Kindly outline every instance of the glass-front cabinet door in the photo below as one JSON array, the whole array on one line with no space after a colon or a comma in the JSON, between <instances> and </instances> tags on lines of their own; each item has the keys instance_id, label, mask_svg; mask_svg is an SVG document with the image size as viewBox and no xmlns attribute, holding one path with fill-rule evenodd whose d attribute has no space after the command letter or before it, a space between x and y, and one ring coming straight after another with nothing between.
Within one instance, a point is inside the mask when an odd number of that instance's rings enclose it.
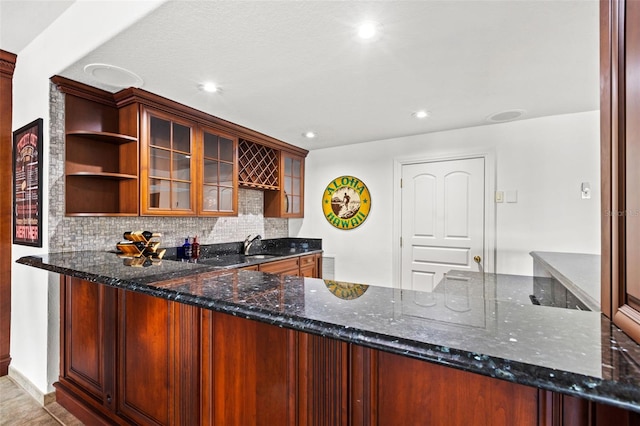
<instances>
[{"instance_id":1,"label":"glass-front cabinet door","mask_svg":"<svg viewBox=\"0 0 640 426\"><path fill-rule=\"evenodd\" d=\"M198 214L214 216L237 215L237 190L238 186L237 153L237 138L209 128L203 128L200 137L199 162L201 173L200 171L198 202Z\"/></svg>"},{"instance_id":2,"label":"glass-front cabinet door","mask_svg":"<svg viewBox=\"0 0 640 426\"><path fill-rule=\"evenodd\" d=\"M141 215L194 215L195 211L194 181L195 175L193 164L194 147L193 146L194 124L154 110L144 108L142 112L143 117L141 133L144 137L141 146Z\"/></svg>"},{"instance_id":3,"label":"glass-front cabinet door","mask_svg":"<svg viewBox=\"0 0 640 426\"><path fill-rule=\"evenodd\" d=\"M302 216L303 196L302 191L303 161L301 158L282 153L283 158L281 163L284 165L283 182L280 184L283 185L283 199L284 205L283 210L285 215Z\"/></svg>"}]
</instances>

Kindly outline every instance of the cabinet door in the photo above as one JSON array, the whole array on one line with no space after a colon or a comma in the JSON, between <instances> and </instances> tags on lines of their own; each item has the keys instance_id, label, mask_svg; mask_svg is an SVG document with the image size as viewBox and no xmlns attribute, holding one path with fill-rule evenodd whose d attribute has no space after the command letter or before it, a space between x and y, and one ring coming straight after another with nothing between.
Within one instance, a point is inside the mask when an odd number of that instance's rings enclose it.
<instances>
[{"instance_id":1,"label":"cabinet door","mask_svg":"<svg viewBox=\"0 0 640 426\"><path fill-rule=\"evenodd\" d=\"M199 424L198 409L199 389L198 385L199 321L199 309L194 307L143 294L119 290L118 378L117 413L137 424L152 425L187 424Z\"/></svg>"},{"instance_id":2,"label":"cabinet door","mask_svg":"<svg viewBox=\"0 0 640 426\"><path fill-rule=\"evenodd\" d=\"M255 321L202 309L203 320L202 325L202 411L200 424L211 425L296 425L296 408L297 375L296 362L296 332Z\"/></svg>"},{"instance_id":3,"label":"cabinet door","mask_svg":"<svg viewBox=\"0 0 640 426\"><path fill-rule=\"evenodd\" d=\"M282 192L283 212L283 217L303 217L303 187L304 159L300 157L290 155L282 152L282 168L283 172L281 185L283 186Z\"/></svg>"},{"instance_id":4,"label":"cabinet door","mask_svg":"<svg viewBox=\"0 0 640 426\"><path fill-rule=\"evenodd\" d=\"M640 1L611 0L600 2L601 44L601 120L603 192L602 196L603 204L602 237L603 241L602 288L601 304L603 313L612 318L614 323L621 328L635 340L640 342L640 269L637 259L640 255L640 196L637 190L640 173L637 166L640 159L640 77L640 28L637 24L640 19Z\"/></svg>"},{"instance_id":5,"label":"cabinet door","mask_svg":"<svg viewBox=\"0 0 640 426\"><path fill-rule=\"evenodd\" d=\"M76 391L80 390L90 396L89 400L100 401L102 406L109 408L112 406L114 391L114 367L115 305L115 289L76 278L62 277L62 356L60 381L65 385L72 388Z\"/></svg>"},{"instance_id":6,"label":"cabinet door","mask_svg":"<svg viewBox=\"0 0 640 426\"><path fill-rule=\"evenodd\" d=\"M199 178L198 187L198 215L207 216L222 216L237 215L237 197L238 179L237 156L237 138L208 128L203 128L199 135L198 174Z\"/></svg>"},{"instance_id":7,"label":"cabinet door","mask_svg":"<svg viewBox=\"0 0 640 426\"><path fill-rule=\"evenodd\" d=\"M316 278L319 277L317 266L317 255L310 255L306 256L300 256L300 276L312 278Z\"/></svg>"},{"instance_id":8,"label":"cabinet door","mask_svg":"<svg viewBox=\"0 0 640 426\"><path fill-rule=\"evenodd\" d=\"M279 185L280 189L277 191L265 191L265 203L264 216L269 217L298 218L304 217L304 157L293 155L286 152L282 151L279 166Z\"/></svg>"},{"instance_id":9,"label":"cabinet door","mask_svg":"<svg viewBox=\"0 0 640 426\"><path fill-rule=\"evenodd\" d=\"M141 172L141 215L157 215L174 216L195 215L196 210L194 159L193 139L195 124L164 113L143 107L142 112L140 155Z\"/></svg>"}]
</instances>

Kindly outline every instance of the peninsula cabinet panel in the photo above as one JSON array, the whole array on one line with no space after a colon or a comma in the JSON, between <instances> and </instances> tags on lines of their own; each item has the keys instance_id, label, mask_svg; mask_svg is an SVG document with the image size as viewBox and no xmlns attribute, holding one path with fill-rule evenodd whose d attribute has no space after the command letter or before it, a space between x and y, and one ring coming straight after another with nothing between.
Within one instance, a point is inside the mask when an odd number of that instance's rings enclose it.
<instances>
[{"instance_id":1,"label":"peninsula cabinet panel","mask_svg":"<svg viewBox=\"0 0 640 426\"><path fill-rule=\"evenodd\" d=\"M62 334L61 375L56 385L58 402L87 424L187 425L199 423L199 336L200 309L143 294L117 289L74 278L62 277L62 305L61 326Z\"/></svg>"},{"instance_id":2,"label":"peninsula cabinet panel","mask_svg":"<svg viewBox=\"0 0 640 426\"><path fill-rule=\"evenodd\" d=\"M120 316L119 327L119 361L118 379L119 385L117 411L139 424L152 424L165 425L170 423L171 415L171 394L172 382L170 374L170 351L172 347L170 332L170 303L166 300L131 292L121 291L119 295Z\"/></svg>"},{"instance_id":3,"label":"peninsula cabinet panel","mask_svg":"<svg viewBox=\"0 0 640 426\"><path fill-rule=\"evenodd\" d=\"M441 424L466 426L471 425L503 426L516 425L538 425L538 389L515 384L389 353L354 347L352 351L353 366L352 375L352 388L355 392L352 401L354 424L405 425L434 425Z\"/></svg>"},{"instance_id":4,"label":"peninsula cabinet panel","mask_svg":"<svg viewBox=\"0 0 640 426\"><path fill-rule=\"evenodd\" d=\"M224 314L202 310L202 404L201 425L212 425L238 426L247 425L296 425L296 404L297 379L296 360L296 332L255 321Z\"/></svg>"},{"instance_id":5,"label":"peninsula cabinet panel","mask_svg":"<svg viewBox=\"0 0 640 426\"><path fill-rule=\"evenodd\" d=\"M350 424L348 418L350 396L348 383L351 370L348 352L349 344L336 340L304 333L299 333L299 357L298 361L299 371L299 424L314 426ZM350 423L363 425L366 423Z\"/></svg>"},{"instance_id":6,"label":"peninsula cabinet panel","mask_svg":"<svg viewBox=\"0 0 640 426\"><path fill-rule=\"evenodd\" d=\"M110 407L114 393L113 373L115 366L113 357L115 334L115 318L113 310L105 309L106 306L113 306L115 301L115 290L110 288L75 278L63 277L61 281L62 319L61 336L63 352L61 359L61 382L78 392L84 393L97 406Z\"/></svg>"}]
</instances>

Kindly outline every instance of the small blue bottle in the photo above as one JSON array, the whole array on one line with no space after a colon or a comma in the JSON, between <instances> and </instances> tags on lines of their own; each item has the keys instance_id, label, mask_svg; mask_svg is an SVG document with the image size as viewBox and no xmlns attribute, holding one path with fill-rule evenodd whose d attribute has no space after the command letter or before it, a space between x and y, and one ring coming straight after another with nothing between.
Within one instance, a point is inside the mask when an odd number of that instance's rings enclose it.
<instances>
[{"instance_id":1,"label":"small blue bottle","mask_svg":"<svg viewBox=\"0 0 640 426\"><path fill-rule=\"evenodd\" d=\"M184 244L182 245L183 251L182 253L184 262L185 261L190 261L192 254L192 250L190 242L189 244L189 240L188 236L185 240Z\"/></svg>"}]
</instances>

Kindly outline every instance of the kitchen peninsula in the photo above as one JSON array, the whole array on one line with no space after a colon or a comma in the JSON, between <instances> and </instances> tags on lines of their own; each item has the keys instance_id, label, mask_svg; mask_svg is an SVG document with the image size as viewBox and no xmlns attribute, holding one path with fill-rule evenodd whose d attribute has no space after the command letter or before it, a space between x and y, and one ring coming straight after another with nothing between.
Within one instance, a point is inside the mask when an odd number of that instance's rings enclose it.
<instances>
[{"instance_id":1,"label":"kitchen peninsula","mask_svg":"<svg viewBox=\"0 0 640 426\"><path fill-rule=\"evenodd\" d=\"M59 401L80 418L93 421L146 424L440 424L445 418L447 424L612 424L637 424L640 417L640 348L599 313L534 305L529 299L533 277L473 273L432 294L227 268L166 260L148 268L129 268L111 252L61 253L23 257L17 262L62 275L63 333L60 381L56 384ZM78 303L95 307L95 317L73 318ZM71 355L90 352L85 364L76 362Z\"/></svg>"}]
</instances>

